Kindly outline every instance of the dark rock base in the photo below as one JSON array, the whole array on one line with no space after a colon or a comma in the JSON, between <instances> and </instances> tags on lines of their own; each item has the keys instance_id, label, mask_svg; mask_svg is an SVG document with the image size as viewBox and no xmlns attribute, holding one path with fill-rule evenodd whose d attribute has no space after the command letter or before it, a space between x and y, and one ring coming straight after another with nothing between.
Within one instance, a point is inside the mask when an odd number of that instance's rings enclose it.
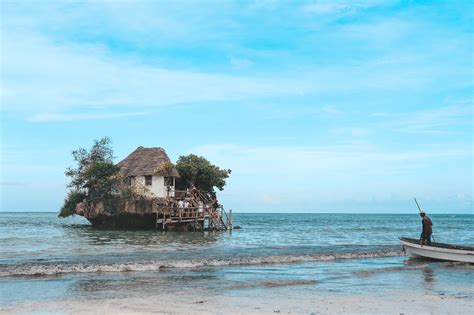
<instances>
[{"instance_id":1,"label":"dark rock base","mask_svg":"<svg viewBox=\"0 0 474 315\"><path fill-rule=\"evenodd\" d=\"M94 227L101 228L110 228L133 229L150 229L163 230L163 226L160 224L156 224L156 214L138 214L122 213L114 216L108 215L97 215L93 217L86 218ZM164 230L171 231L203 231L203 224L202 220L197 222L186 222L169 224L165 225Z\"/></svg>"}]
</instances>

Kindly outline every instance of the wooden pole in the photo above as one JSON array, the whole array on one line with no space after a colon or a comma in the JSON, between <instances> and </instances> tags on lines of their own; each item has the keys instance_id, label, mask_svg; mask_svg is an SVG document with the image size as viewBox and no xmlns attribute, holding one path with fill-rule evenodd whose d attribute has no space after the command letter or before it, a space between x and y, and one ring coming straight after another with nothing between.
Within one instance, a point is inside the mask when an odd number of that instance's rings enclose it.
<instances>
[{"instance_id":1,"label":"wooden pole","mask_svg":"<svg viewBox=\"0 0 474 315\"><path fill-rule=\"evenodd\" d=\"M415 197L414 196L414 200L418 208L419 212L421 212L421 209Z\"/></svg>"},{"instance_id":2,"label":"wooden pole","mask_svg":"<svg viewBox=\"0 0 474 315\"><path fill-rule=\"evenodd\" d=\"M232 209L229 209L229 221L228 225L230 230L232 230Z\"/></svg>"}]
</instances>

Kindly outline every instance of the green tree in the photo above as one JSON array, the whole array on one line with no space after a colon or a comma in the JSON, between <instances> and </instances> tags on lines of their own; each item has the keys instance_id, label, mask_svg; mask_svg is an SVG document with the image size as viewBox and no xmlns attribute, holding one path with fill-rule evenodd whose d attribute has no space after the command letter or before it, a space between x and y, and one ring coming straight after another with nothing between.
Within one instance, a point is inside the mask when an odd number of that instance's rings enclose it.
<instances>
[{"instance_id":1,"label":"green tree","mask_svg":"<svg viewBox=\"0 0 474 315\"><path fill-rule=\"evenodd\" d=\"M173 172L173 171L175 167L171 162L166 161L164 162L163 162L155 169L155 173L165 177L170 176L172 176Z\"/></svg>"},{"instance_id":2,"label":"green tree","mask_svg":"<svg viewBox=\"0 0 474 315\"><path fill-rule=\"evenodd\" d=\"M90 150L80 148L72 152L73 158L77 165L76 167L68 167L65 174L72 179L68 186L71 190L65 199L64 204L60 211L60 216L66 216L74 214L75 205L80 202L85 198L89 201L101 200L106 201L117 191L121 181L119 174L119 167L113 164L113 151L110 138L105 137L99 140L94 140L94 143Z\"/></svg>"},{"instance_id":3,"label":"green tree","mask_svg":"<svg viewBox=\"0 0 474 315\"><path fill-rule=\"evenodd\" d=\"M78 190L70 190L68 194L64 201L64 203L60 210L59 217L67 217L73 215L75 212L76 205L84 200L86 197L85 193L77 191Z\"/></svg>"},{"instance_id":4,"label":"green tree","mask_svg":"<svg viewBox=\"0 0 474 315\"><path fill-rule=\"evenodd\" d=\"M84 175L85 182L83 187L88 190L89 199L104 199L108 197L117 190L120 180L118 176L119 169L120 168L112 163L106 162L96 162L91 164L85 172Z\"/></svg>"},{"instance_id":5,"label":"green tree","mask_svg":"<svg viewBox=\"0 0 474 315\"><path fill-rule=\"evenodd\" d=\"M71 177L71 181L68 187L78 189L87 188L89 186L89 177L93 174L88 170L97 163L103 163L113 165L113 149L111 145L111 138L105 137L99 140L94 140L94 143L90 150L82 148L75 150L72 153L74 161L78 163L76 168L68 167L65 173L67 177Z\"/></svg>"},{"instance_id":6,"label":"green tree","mask_svg":"<svg viewBox=\"0 0 474 315\"><path fill-rule=\"evenodd\" d=\"M215 197L215 192L214 188L218 188L221 192L226 184L226 180L231 173L231 169L222 169L210 163L208 160L201 156L191 154L184 156L180 156L176 164L176 168L180 174L180 177L176 184L178 189L182 189L189 188L193 186L200 190L201 192Z\"/></svg>"}]
</instances>

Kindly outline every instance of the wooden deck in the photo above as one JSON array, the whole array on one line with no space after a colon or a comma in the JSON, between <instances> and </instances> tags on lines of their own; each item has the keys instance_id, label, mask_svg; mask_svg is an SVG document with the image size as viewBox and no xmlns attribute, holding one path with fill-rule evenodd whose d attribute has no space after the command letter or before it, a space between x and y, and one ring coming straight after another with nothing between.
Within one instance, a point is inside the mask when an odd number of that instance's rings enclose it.
<instances>
[{"instance_id":1,"label":"wooden deck","mask_svg":"<svg viewBox=\"0 0 474 315\"><path fill-rule=\"evenodd\" d=\"M194 228L198 230L228 230L231 226L231 220L222 207L216 209L212 208L205 208L203 207L199 208L195 207L179 208L174 207L172 208L162 208L155 212L156 216L156 227L165 230L167 225L171 225L195 222Z\"/></svg>"},{"instance_id":2,"label":"wooden deck","mask_svg":"<svg viewBox=\"0 0 474 315\"><path fill-rule=\"evenodd\" d=\"M156 228L164 230L169 226L181 225L193 230L198 230L202 231L207 230L227 230L232 229L232 224L231 209L228 216L222 205L216 206L217 202L213 202L196 190L193 190L191 197L187 198L188 206L179 205L176 198L172 197L167 198L165 205L161 204L156 207L154 212L156 215Z\"/></svg>"}]
</instances>

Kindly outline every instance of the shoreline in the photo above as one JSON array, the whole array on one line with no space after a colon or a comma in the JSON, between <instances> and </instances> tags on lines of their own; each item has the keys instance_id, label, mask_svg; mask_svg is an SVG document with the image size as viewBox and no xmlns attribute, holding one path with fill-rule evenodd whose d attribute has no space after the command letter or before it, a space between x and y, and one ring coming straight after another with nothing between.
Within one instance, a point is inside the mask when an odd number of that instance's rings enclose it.
<instances>
[{"instance_id":1,"label":"shoreline","mask_svg":"<svg viewBox=\"0 0 474 315\"><path fill-rule=\"evenodd\" d=\"M57 313L80 314L92 313L99 314L147 314L151 313L160 314L269 314L278 313L285 314L350 313L419 314L470 314L474 306L474 299L467 297L446 296L441 294L422 294L411 291L400 291L387 295L347 294L323 292L317 295L311 294L290 294L284 289L270 289L240 296L209 295L187 289L179 294L162 294L139 298L91 300L69 300L41 302L4 308L0 310L2 314L31 313Z\"/></svg>"}]
</instances>

